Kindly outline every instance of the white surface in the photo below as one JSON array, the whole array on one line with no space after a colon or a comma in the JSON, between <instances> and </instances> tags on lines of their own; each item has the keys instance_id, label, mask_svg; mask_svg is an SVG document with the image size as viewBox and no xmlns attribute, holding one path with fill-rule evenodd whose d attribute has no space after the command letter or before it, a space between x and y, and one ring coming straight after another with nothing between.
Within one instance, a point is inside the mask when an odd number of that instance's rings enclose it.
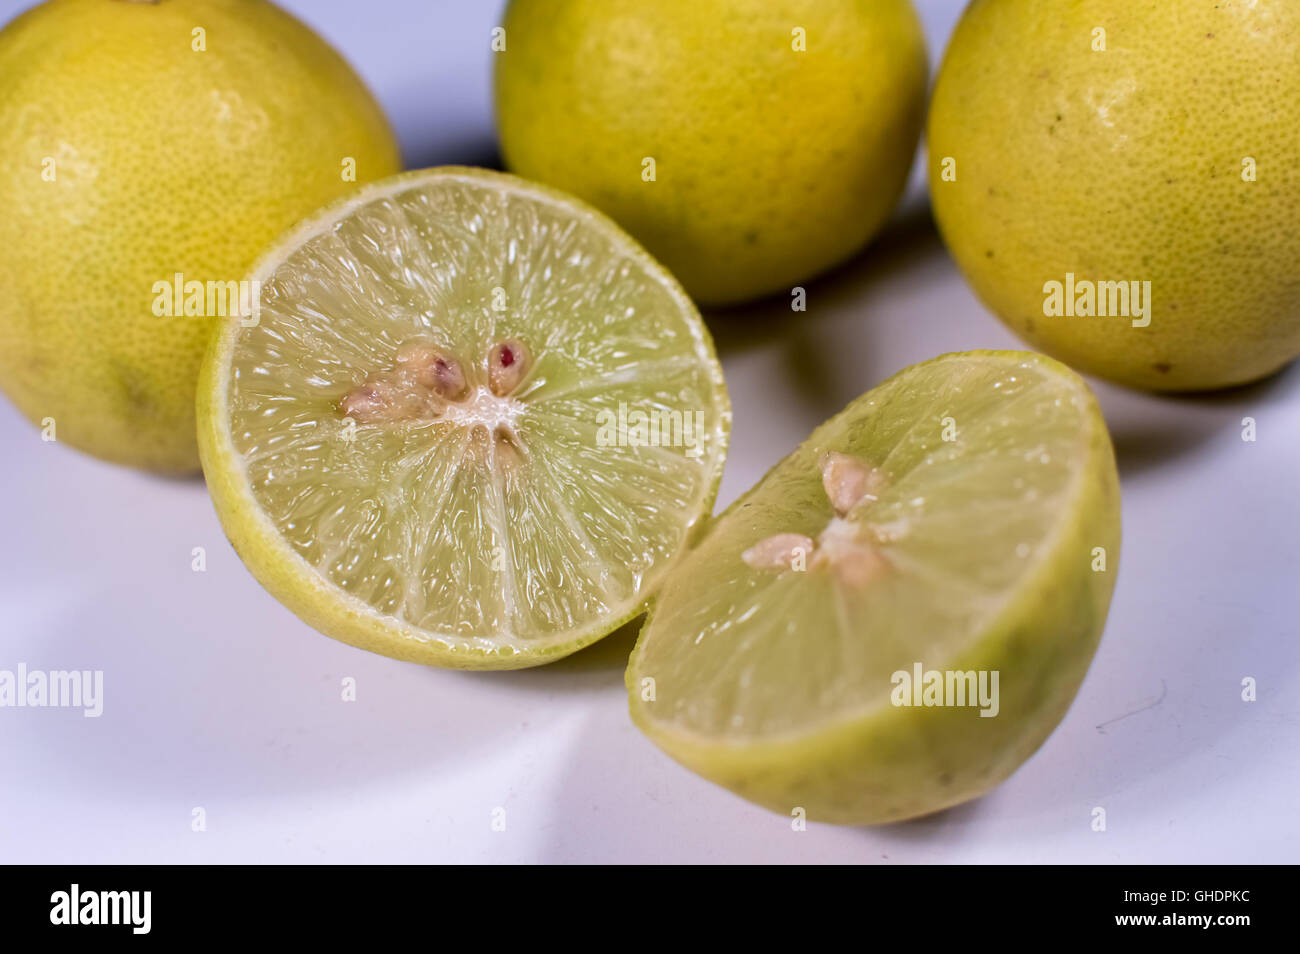
<instances>
[{"instance_id":1,"label":"white surface","mask_svg":"<svg viewBox=\"0 0 1300 954\"><path fill-rule=\"evenodd\" d=\"M104 464L49 443L1 401L0 669L103 669L106 707L98 720L64 709L0 709L0 862L483 861L1295 861L1300 855L1295 798L1300 786L1299 509L1300 366L1260 385L1211 398L1158 398L1097 385L1119 454L1124 494L1124 540L1118 588L1099 654L1068 717L1031 761L989 797L929 819L875 830L811 825L806 832L697 778L662 755L629 724L621 678L632 634L626 632L547 669L495 675L434 671L354 650L318 635L277 604L246 572L223 537L201 482L160 480ZM809 314L792 317L783 301L712 321L735 405L733 446L718 505L725 505L846 401L907 364L950 350L1018 344L973 298L936 237L915 192L889 232L855 264L810 287ZM355 5L289 2L345 52L383 99L402 135L409 164L490 161L493 153L486 38L497 12L489 4L372 2L358 24ZM923 3L935 59L960 5ZM1258 702L1240 701L1242 678L1258 679ZM358 702L339 701L342 678L356 678ZM1258 420L1258 442L1240 440L1242 417ZM192 548L207 548L207 573L191 572ZM1107 809L1107 832L1090 830L1095 806ZM193 808L205 809L207 831L191 831ZM493 809L505 808L506 831L492 831ZM0 20L19 5L0 1Z\"/></svg>"}]
</instances>

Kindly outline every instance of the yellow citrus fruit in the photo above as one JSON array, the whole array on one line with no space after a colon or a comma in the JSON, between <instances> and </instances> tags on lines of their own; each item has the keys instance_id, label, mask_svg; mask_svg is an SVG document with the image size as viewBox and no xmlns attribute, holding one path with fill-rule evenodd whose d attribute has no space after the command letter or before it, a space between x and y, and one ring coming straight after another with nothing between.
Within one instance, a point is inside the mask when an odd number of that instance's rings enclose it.
<instances>
[{"instance_id":1,"label":"yellow citrus fruit","mask_svg":"<svg viewBox=\"0 0 1300 954\"><path fill-rule=\"evenodd\" d=\"M970 4L951 41L936 83L928 129L930 177L935 217L956 260L983 301L1023 338L1078 368L1131 386L1161 390L1194 390L1236 385L1266 376L1300 354L1300 85L1300 6L1292 1L1132 3L1121 0L1045 3L1040 0L986 0Z\"/></svg>"},{"instance_id":2,"label":"yellow citrus fruit","mask_svg":"<svg viewBox=\"0 0 1300 954\"><path fill-rule=\"evenodd\" d=\"M496 55L496 107L502 150L511 170L577 194L612 216L670 268L699 302L730 303L785 289L836 264L860 249L885 221L905 183L923 120L927 64L922 30L909 0L662 0L512 0L505 15L505 49Z\"/></svg>"},{"instance_id":3,"label":"yellow citrus fruit","mask_svg":"<svg viewBox=\"0 0 1300 954\"><path fill-rule=\"evenodd\" d=\"M304 215L355 187L355 181L389 175L400 167L398 148L381 109L344 60L305 25L262 0L53 0L18 17L0 32L0 312L0 388L36 423L52 418L56 438L107 460L166 472L197 469L193 395L211 319L193 313L208 310L208 282L237 282L268 242ZM212 294L213 307L237 304L224 285ZM191 298L184 282L201 282L202 293ZM181 300L163 290L180 282Z\"/></svg>"},{"instance_id":4,"label":"yellow citrus fruit","mask_svg":"<svg viewBox=\"0 0 1300 954\"><path fill-rule=\"evenodd\" d=\"M684 766L779 814L846 824L882 823L927 814L978 796L1008 777L1041 745L1065 714L1092 660L1108 613L1120 548L1120 491L1111 441L1095 400L1083 379L1053 359L1024 351L949 354L906 369L849 404L725 511L665 580L630 660L626 680L633 720L654 742Z\"/></svg>"},{"instance_id":5,"label":"yellow citrus fruit","mask_svg":"<svg viewBox=\"0 0 1300 954\"><path fill-rule=\"evenodd\" d=\"M328 636L393 657L453 668L520 668L550 662L594 642L637 615L709 515L725 457L730 411L720 366L697 309L665 269L603 215L545 186L481 169L443 168L408 173L365 186L288 233L253 268L261 293L249 319L228 321L213 338L197 391L199 444L207 483L224 529L251 572L285 605Z\"/></svg>"}]
</instances>

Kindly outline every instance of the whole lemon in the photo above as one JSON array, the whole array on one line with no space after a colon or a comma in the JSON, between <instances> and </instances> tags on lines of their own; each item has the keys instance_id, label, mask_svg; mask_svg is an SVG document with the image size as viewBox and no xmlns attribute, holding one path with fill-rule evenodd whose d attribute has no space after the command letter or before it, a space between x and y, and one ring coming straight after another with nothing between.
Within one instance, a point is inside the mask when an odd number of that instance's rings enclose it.
<instances>
[{"instance_id":1,"label":"whole lemon","mask_svg":"<svg viewBox=\"0 0 1300 954\"><path fill-rule=\"evenodd\" d=\"M1194 0L1137 4L1124 0L979 0L968 7L950 43L934 91L928 131L930 178L935 216L954 256L982 300L1022 337L1075 367L1134 387L1162 390L1208 389L1241 384L1269 374L1300 354L1300 6L1291 0Z\"/></svg>"},{"instance_id":2,"label":"whole lemon","mask_svg":"<svg viewBox=\"0 0 1300 954\"><path fill-rule=\"evenodd\" d=\"M268 242L297 220L363 181L388 175L400 167L398 148L381 109L344 60L305 25L263 0L51 0L18 17L0 32L0 386L28 418L53 431L55 438L110 461L174 473L198 468L193 405L199 365L214 313L239 306L229 291Z\"/></svg>"},{"instance_id":3,"label":"whole lemon","mask_svg":"<svg viewBox=\"0 0 1300 954\"><path fill-rule=\"evenodd\" d=\"M907 0L511 0L496 61L496 108L502 151L510 169L577 194L612 216L672 270L691 294L706 305L731 303L782 290L840 262L862 247L883 224L905 184L923 120L927 68L922 27Z\"/></svg>"}]
</instances>

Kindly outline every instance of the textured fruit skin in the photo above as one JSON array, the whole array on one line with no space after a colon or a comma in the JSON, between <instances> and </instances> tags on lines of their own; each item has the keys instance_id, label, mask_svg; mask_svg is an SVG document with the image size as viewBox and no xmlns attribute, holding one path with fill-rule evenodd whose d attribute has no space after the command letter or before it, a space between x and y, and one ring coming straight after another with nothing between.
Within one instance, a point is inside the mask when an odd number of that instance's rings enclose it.
<instances>
[{"instance_id":1,"label":"textured fruit skin","mask_svg":"<svg viewBox=\"0 0 1300 954\"><path fill-rule=\"evenodd\" d=\"M633 652L625 678L632 720L657 745L685 767L749 800L787 817L798 806L809 819L847 825L883 824L933 813L978 797L1006 779L1040 747L1063 718L1078 691L1100 641L1116 579L1120 542L1120 490L1112 443L1099 409L1091 396L1085 460L1077 482L1078 500L1047 557L972 652L954 658L944 669L1000 671L998 716L972 719L970 709L956 707L902 708L884 705L862 718L778 742L732 745L672 731L654 719L642 698L638 657L655 611L653 607ZM1019 352L969 352L1015 362L1030 357L1071 376L1069 369L1047 357ZM1100 573L1092 571L1094 547L1105 547L1108 568ZM748 492L728 507L727 514L747 505ZM817 432L806 442L819 446ZM950 360L947 354L925 364Z\"/></svg>"},{"instance_id":2,"label":"textured fruit skin","mask_svg":"<svg viewBox=\"0 0 1300 954\"><path fill-rule=\"evenodd\" d=\"M247 568L265 589L299 618L326 636L365 650L434 667L465 670L512 670L539 666L561 659L603 638L642 613L653 592L598 627L574 633L571 640L523 653L480 649L436 640L399 618L377 615L367 604L324 579L291 548L253 497L244 461L230 437L230 361L239 330L235 322L226 321L213 333L201 365L196 397L198 446L207 487L224 532ZM596 210L550 188L492 170L451 166L411 171L366 186L302 222L275 241L250 270L255 277L269 274L285 254L326 223L342 217L349 209L403 183L415 184L439 175L507 185L565 203L588 218L588 225L616 234L628 244L627 253L661 274L680 306L696 316L711 365L720 406L719 464L702 502L700 522L692 535L704 532L719 484L730 432L731 412L725 385L711 340L692 303L678 283L611 221Z\"/></svg>"},{"instance_id":3,"label":"textured fruit skin","mask_svg":"<svg viewBox=\"0 0 1300 954\"><path fill-rule=\"evenodd\" d=\"M389 175L401 167L396 141L378 104L340 56L301 23L263 0L163 0L157 4L103 0L52 0L12 21L0 34L0 385L29 420L54 419L57 439L109 461L165 472L197 470L193 395L211 319L154 316L155 284L181 272L187 280L238 282L266 243L300 218L357 185L342 178L343 158L354 157L358 181ZM206 29L206 52L192 51L192 29ZM46 157L54 158L55 181L41 178Z\"/></svg>"},{"instance_id":4,"label":"textured fruit skin","mask_svg":"<svg viewBox=\"0 0 1300 954\"><path fill-rule=\"evenodd\" d=\"M928 125L929 167L934 212L948 246L981 299L1024 339L1081 370L1145 390L1194 390L1235 386L1269 374L1300 354L1300 129L1300 6L1289 0L1188 0L1176 3L1133 3L1126 0L977 0L967 10L950 44L937 80ZM1136 328L1123 318L1047 317L1044 313L1044 282L1065 280L1067 271L1090 281L1151 281L1151 325ZM944 156L957 160L956 182L939 178ZM1242 181L1245 157L1256 160L1258 182ZM1093 52L1093 29L1105 28L1107 52Z\"/></svg>"},{"instance_id":5,"label":"textured fruit skin","mask_svg":"<svg viewBox=\"0 0 1300 954\"><path fill-rule=\"evenodd\" d=\"M923 120L927 67L922 28L908 0L664 0L512 0L504 20L507 47L496 59L496 116L505 160L512 171L574 193L612 216L670 268L691 294L704 304L728 304L787 289L853 255L880 229L904 186ZM642 181L643 158L656 159L656 182ZM806 52L792 50L792 29L806 30Z\"/></svg>"}]
</instances>

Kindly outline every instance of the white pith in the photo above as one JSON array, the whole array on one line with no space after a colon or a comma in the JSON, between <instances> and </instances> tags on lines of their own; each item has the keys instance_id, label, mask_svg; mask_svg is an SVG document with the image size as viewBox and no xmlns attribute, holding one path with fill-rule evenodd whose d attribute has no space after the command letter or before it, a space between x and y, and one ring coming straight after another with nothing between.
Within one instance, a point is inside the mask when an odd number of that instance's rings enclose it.
<instances>
[{"instance_id":1,"label":"white pith","mask_svg":"<svg viewBox=\"0 0 1300 954\"><path fill-rule=\"evenodd\" d=\"M468 428L482 426L490 432L501 426L513 428L523 410L523 402L509 396L497 396L486 387L480 386L473 389L469 397L461 401L450 402L440 416L441 420Z\"/></svg>"}]
</instances>

